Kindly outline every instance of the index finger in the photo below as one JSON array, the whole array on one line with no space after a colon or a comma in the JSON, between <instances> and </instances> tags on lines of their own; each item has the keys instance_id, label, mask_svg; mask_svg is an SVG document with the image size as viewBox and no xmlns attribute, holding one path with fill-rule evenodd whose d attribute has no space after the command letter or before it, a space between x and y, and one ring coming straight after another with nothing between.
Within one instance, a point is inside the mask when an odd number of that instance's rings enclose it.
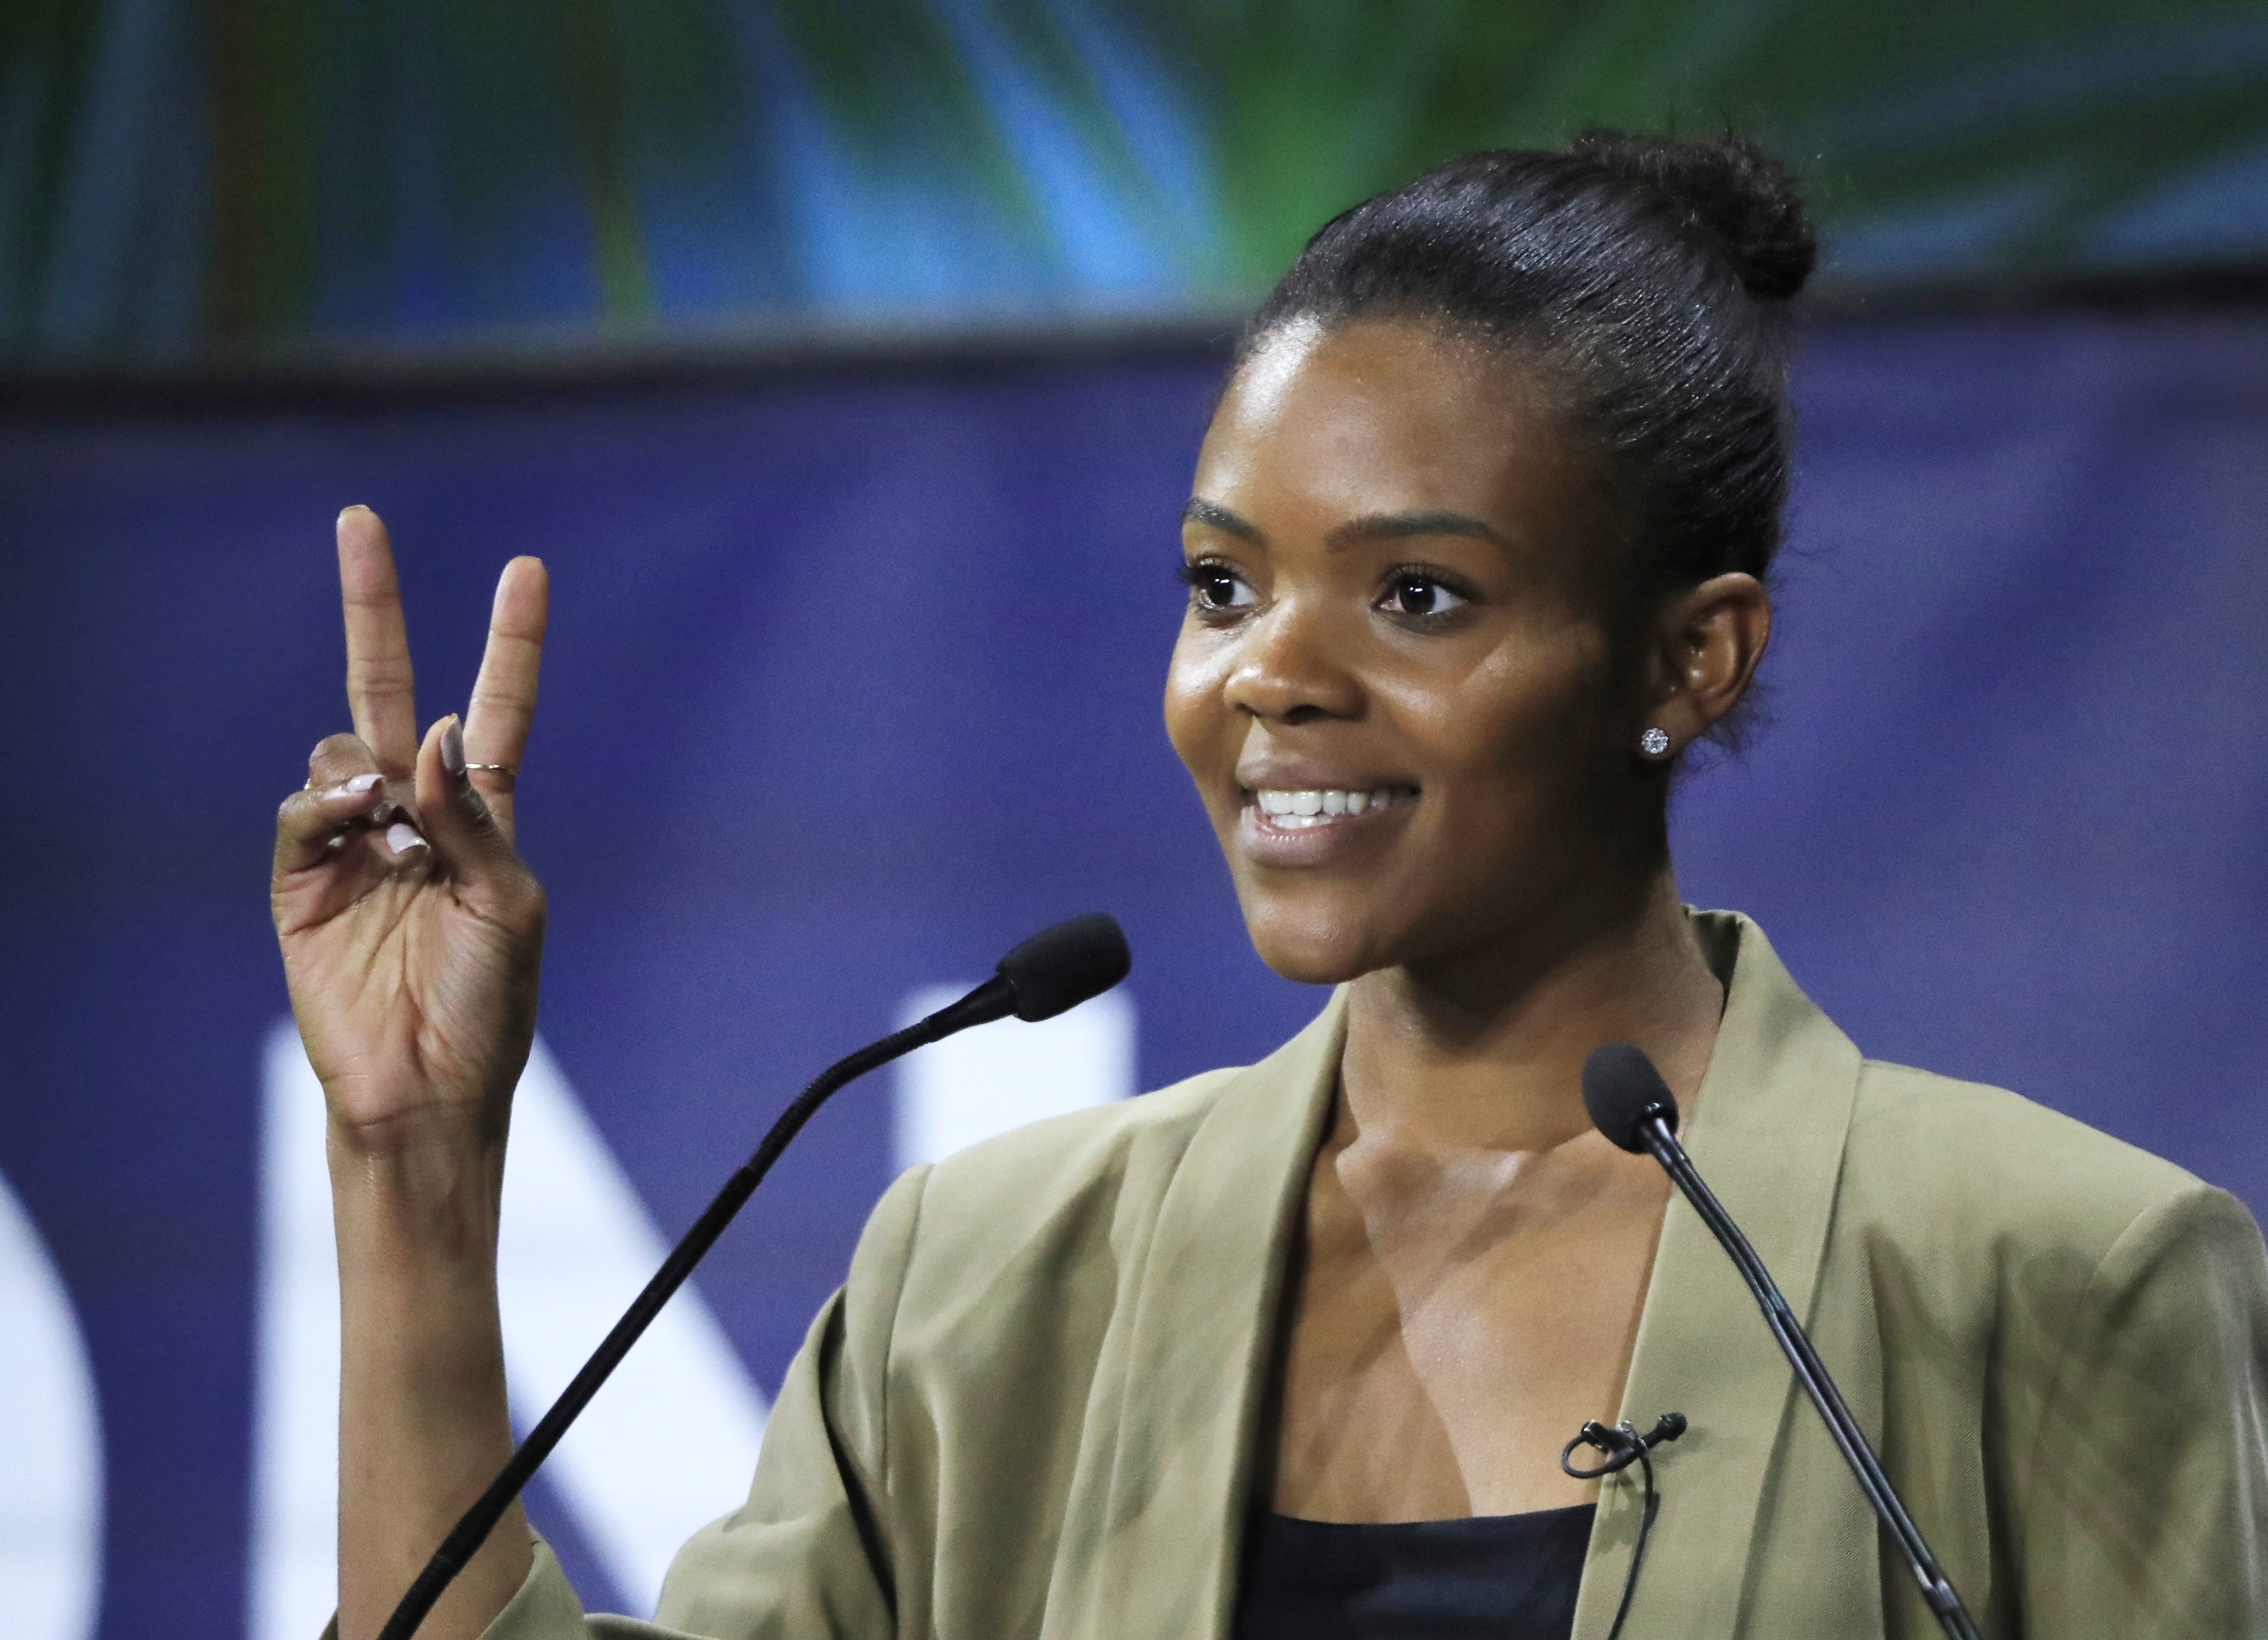
<instances>
[{"instance_id":1,"label":"index finger","mask_svg":"<svg viewBox=\"0 0 2268 1640\"><path fill-rule=\"evenodd\" d=\"M370 749L388 778L406 778L414 769L419 742L416 723L412 669L394 561L385 526L368 507L358 506L345 508L337 521L337 543L347 645L347 693L356 734Z\"/></svg>"},{"instance_id":2,"label":"index finger","mask_svg":"<svg viewBox=\"0 0 2268 1640\"><path fill-rule=\"evenodd\" d=\"M467 758L472 763L501 765L517 770L527 743L537 698L538 676L548 618L548 573L541 559L523 555L509 562L498 581L483 658L468 703L463 734ZM488 801L510 830L510 791L488 793Z\"/></svg>"}]
</instances>

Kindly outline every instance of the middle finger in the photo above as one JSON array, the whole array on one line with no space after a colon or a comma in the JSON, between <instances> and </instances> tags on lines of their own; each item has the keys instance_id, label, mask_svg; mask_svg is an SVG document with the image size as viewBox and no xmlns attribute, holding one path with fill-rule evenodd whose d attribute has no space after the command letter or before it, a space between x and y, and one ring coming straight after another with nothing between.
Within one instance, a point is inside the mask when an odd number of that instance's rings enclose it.
<instances>
[{"instance_id":1,"label":"middle finger","mask_svg":"<svg viewBox=\"0 0 2268 1640\"><path fill-rule=\"evenodd\" d=\"M500 765L516 771L525 753L536 702L539 669L548 617L548 573L540 559L521 556L507 565L497 588L487 645L469 702L463 731L467 758L474 764ZM512 822L512 780L507 776L492 781L484 777L481 787L492 811L509 834Z\"/></svg>"}]
</instances>

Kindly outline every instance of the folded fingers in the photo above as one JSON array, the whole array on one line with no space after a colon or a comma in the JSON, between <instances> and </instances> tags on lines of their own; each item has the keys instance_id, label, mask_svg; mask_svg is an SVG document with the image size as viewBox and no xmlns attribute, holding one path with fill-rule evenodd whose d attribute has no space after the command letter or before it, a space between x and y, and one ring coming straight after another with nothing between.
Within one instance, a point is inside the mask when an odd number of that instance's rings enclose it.
<instances>
[{"instance_id":1,"label":"folded fingers","mask_svg":"<svg viewBox=\"0 0 2268 1640\"><path fill-rule=\"evenodd\" d=\"M394 861L426 846L412 816L389 792L387 780L369 747L357 735L342 734L328 737L311 753L307 785L286 798L278 811L276 868L281 873L304 870L337 854L361 836L373 835L383 859Z\"/></svg>"}]
</instances>

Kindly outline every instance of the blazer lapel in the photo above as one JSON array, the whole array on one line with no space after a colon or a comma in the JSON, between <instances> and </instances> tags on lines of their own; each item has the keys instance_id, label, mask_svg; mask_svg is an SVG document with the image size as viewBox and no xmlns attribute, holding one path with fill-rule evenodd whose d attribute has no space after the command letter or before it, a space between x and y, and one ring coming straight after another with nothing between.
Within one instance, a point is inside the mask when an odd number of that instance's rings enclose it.
<instances>
[{"instance_id":1,"label":"blazer lapel","mask_svg":"<svg viewBox=\"0 0 2268 1640\"><path fill-rule=\"evenodd\" d=\"M1226 1640L1282 1287L1311 1165L1331 1109L1344 1031L1343 999L1339 998L1285 1047L1226 1083L1173 1167L1148 1236L1128 1248L1141 1267L1121 1274L1132 1300L1094 1390L1042 1633L1051 1640L1142 1633ZM1729 1640L1738 1632L1767 1482L1795 1393L1789 1371L1736 1273L1705 1226L1679 1197L1666 1215L1620 1414L1644 1428L1663 1411L1683 1411L1690 1430L1657 1459L1663 1498L1632 1607L1632 1632ZM1701 1171L1749 1236L1798 1315L1809 1319L1861 1062L1856 1048L1797 988L1754 923L1727 913L1696 914L1713 967L1730 977L1719 1038L1683 1136ZM1576 1616L1574 1640L1606 1640L1623 1588L1641 1504L1634 1470L1603 1488ZM1877 1576L1872 1537L1820 1575L1852 1580ZM1845 1378L1854 1408L1869 1422L1878 1386Z\"/></svg>"},{"instance_id":2,"label":"blazer lapel","mask_svg":"<svg viewBox=\"0 0 2268 1640\"><path fill-rule=\"evenodd\" d=\"M1319 1017L1274 1055L1234 1076L1221 1090L1171 1171L1132 1290L1123 1348L1108 1351L1113 1384L1099 1385L1070 1499L1044 1633L1049 1636L1145 1635L1226 1640L1233 1619L1239 1555L1285 1270L1299 1223L1310 1166L1331 1110L1344 1038L1344 1001L1336 995Z\"/></svg>"},{"instance_id":3,"label":"blazer lapel","mask_svg":"<svg viewBox=\"0 0 2268 1640\"><path fill-rule=\"evenodd\" d=\"M1690 1432L1657 1456L1661 1499L1631 1611L1630 1632L1727 1640L1736 1632L1769 1471L1783 1426L1796 1392L1789 1369L1730 1260L1680 1195L1667 1213L1638 1333L1621 1415L1643 1429L1668 1410L1685 1413ZM1710 1067L1682 1135L1700 1171L1749 1237L1797 1316L1809 1320L1861 1064L1857 1049L1795 986L1754 922L1728 913L1697 913L1696 927L1719 974L1730 973L1727 1005ZM1640 1511L1640 1476L1634 1467L1603 1487L1574 1629L1576 1640L1605 1640L1622 1594ZM1876 1575L1871 1540L1859 1568L1821 1567L1821 1576ZM1864 1417L1873 1385L1846 1385Z\"/></svg>"}]
</instances>

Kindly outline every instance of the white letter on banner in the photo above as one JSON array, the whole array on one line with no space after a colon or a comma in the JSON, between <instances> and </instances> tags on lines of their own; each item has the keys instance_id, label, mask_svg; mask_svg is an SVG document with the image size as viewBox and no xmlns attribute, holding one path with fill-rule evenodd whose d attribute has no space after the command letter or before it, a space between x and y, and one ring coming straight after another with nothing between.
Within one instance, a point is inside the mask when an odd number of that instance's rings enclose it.
<instances>
[{"instance_id":1,"label":"white letter on banner","mask_svg":"<svg viewBox=\"0 0 2268 1640\"><path fill-rule=\"evenodd\" d=\"M251 1578L252 1640L301 1640L320 1632L335 1603L338 1304L320 1090L288 1018L271 1031L266 1053L262 1236ZM688 1284L667 1305L554 1454L544 1472L619 1592L638 1613L651 1613L668 1561L688 1535L741 1502L755 1460L768 1407L697 1289ZM514 1423L522 1435L556 1396L665 1257L666 1243L541 1041L516 1091L499 1246L499 1296Z\"/></svg>"},{"instance_id":2,"label":"white letter on banner","mask_svg":"<svg viewBox=\"0 0 2268 1640\"><path fill-rule=\"evenodd\" d=\"M0 1178L0 1632L11 1640L85 1640L95 1621L102 1548L104 1474L94 1379L69 1295L30 1217L4 1178Z\"/></svg>"},{"instance_id":3,"label":"white letter on banner","mask_svg":"<svg viewBox=\"0 0 2268 1640\"><path fill-rule=\"evenodd\" d=\"M696 1529L740 1505L747 1495L770 1408L711 1310L690 1282L665 1307L560 1445L546 1469L617 1587L640 1614L651 1614L669 1560ZM669 1249L540 1040L517 1091L503 1199L498 1283L515 1422L524 1434L550 1405L659 1266ZM719 1178L739 1156L719 1152Z\"/></svg>"},{"instance_id":4,"label":"white letter on banner","mask_svg":"<svg viewBox=\"0 0 2268 1640\"><path fill-rule=\"evenodd\" d=\"M987 1138L1048 1117L1108 1103L1132 1095L1136 1083L1136 1014L1128 992L1113 990L1051 1019L1031 1024L1009 1019L976 1028L919 1050L898 1063L895 1093L895 1158L898 1169L938 1159ZM968 988L929 987L910 995L899 1016L902 1027L959 999Z\"/></svg>"}]
</instances>

